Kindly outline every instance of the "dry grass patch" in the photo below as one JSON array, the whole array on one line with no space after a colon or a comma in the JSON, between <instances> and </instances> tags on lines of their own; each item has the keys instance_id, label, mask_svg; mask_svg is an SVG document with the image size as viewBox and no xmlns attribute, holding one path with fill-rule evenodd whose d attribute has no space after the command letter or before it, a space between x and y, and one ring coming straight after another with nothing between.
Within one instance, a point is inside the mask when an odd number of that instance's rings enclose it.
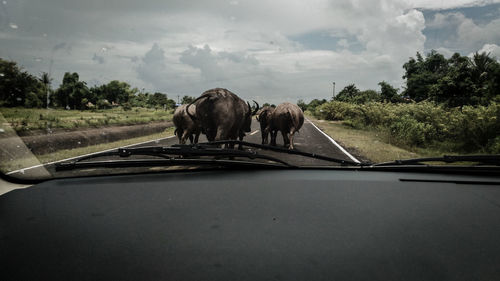
<instances>
[{"instance_id":1,"label":"dry grass patch","mask_svg":"<svg viewBox=\"0 0 500 281\"><path fill-rule=\"evenodd\" d=\"M384 142L384 136L380 135L377 132L364 130L359 130L343 125L341 121L331 121L319 120L308 116L309 119L317 126L355 156L356 156L364 160L368 160L372 162L384 162L396 159L403 159L420 157L424 157L424 154L409 151L399 147Z\"/></svg>"}]
</instances>

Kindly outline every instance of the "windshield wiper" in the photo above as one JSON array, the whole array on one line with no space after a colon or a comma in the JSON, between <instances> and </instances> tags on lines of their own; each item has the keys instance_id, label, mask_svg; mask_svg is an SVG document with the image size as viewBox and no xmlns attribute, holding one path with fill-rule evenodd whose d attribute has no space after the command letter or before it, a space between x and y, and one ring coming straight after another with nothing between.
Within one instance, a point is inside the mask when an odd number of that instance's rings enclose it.
<instances>
[{"instance_id":1,"label":"windshield wiper","mask_svg":"<svg viewBox=\"0 0 500 281\"><path fill-rule=\"evenodd\" d=\"M406 159L402 159L393 161L374 164L371 166L388 166L411 165L427 165L423 162L443 162L447 163L466 162L475 162L479 163L483 165L489 165L500 166L500 155L458 155L454 156L450 155L445 155L441 157L418 158Z\"/></svg>"},{"instance_id":2,"label":"windshield wiper","mask_svg":"<svg viewBox=\"0 0 500 281\"><path fill-rule=\"evenodd\" d=\"M242 141L234 140L222 140L224 141L219 141L189 145L187 146L208 145L222 145L226 144L231 145L238 145L256 148L283 153L297 155L331 162L338 163L344 166L346 165L357 166L368 166L372 164L367 162L358 163L353 161L336 158L326 156L318 154L305 152L294 149L294 150L273 146L246 142Z\"/></svg>"},{"instance_id":3,"label":"windshield wiper","mask_svg":"<svg viewBox=\"0 0 500 281\"><path fill-rule=\"evenodd\" d=\"M247 151L214 147L207 144L203 145L177 145L170 147L155 146L132 148L119 148L115 150L85 156L69 162L56 163L56 170L68 170L77 168L101 166L107 167L114 166L133 166L135 165L140 166L144 165L148 166L157 164L160 165L170 164L168 165L179 164L185 165L188 164L196 164L217 163L218 159L223 158L230 158L241 157L251 159L261 159L271 161L282 164L287 167L295 167L295 166L275 157L259 154L254 151ZM113 164L113 160L89 162L82 162L85 160L109 156L117 156L125 158L133 155L142 156L151 156L163 158L162 161L148 159L121 161ZM191 157L201 157L203 156L214 156L216 159L185 159ZM182 158L171 157L172 155L181 156Z\"/></svg>"}]
</instances>

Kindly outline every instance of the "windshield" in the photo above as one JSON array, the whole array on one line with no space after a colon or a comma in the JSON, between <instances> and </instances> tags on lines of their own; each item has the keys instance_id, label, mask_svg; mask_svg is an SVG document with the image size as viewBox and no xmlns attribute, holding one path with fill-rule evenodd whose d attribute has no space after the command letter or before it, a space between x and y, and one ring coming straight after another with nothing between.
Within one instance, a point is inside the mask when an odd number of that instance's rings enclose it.
<instances>
[{"instance_id":1,"label":"windshield","mask_svg":"<svg viewBox=\"0 0 500 281\"><path fill-rule=\"evenodd\" d=\"M256 1L234 0L217 1L101 0L80 1L66 0L2 0L0 9L0 172L14 177L39 179L80 175L191 169L208 165L228 165L227 161L273 164L284 167L355 166L417 158L433 159L445 155L500 155L500 4L495 1L403 1L397 0L367 1ZM79 162L82 156L88 161L127 162L121 168L90 164L70 172L57 169L58 163ZM170 147L179 144L187 144L182 151L158 150L118 152L117 148ZM237 143L222 143L209 147L188 145L225 140L242 141L263 146L241 146ZM236 155L226 150L246 151ZM474 165L476 161L464 161L465 165ZM279 152L265 147L284 148Z\"/></svg>"}]
</instances>

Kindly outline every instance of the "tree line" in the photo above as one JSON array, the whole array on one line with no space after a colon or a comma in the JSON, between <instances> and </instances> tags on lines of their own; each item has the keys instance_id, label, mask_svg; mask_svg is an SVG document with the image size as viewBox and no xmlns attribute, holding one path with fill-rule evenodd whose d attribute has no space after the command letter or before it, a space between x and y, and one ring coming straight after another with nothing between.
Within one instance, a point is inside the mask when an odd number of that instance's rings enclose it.
<instances>
[{"instance_id":1,"label":"tree line","mask_svg":"<svg viewBox=\"0 0 500 281\"><path fill-rule=\"evenodd\" d=\"M170 109L175 108L176 102L165 94L159 92L151 93L140 91L136 88L125 82L114 80L106 84L89 87L85 81L80 80L78 73L65 72L61 85L56 90L50 87L52 80L47 73L42 73L39 78L21 69L15 62L4 60L0 58L0 106L11 107L43 108L47 106L81 110L94 109L106 109L116 106L121 106L126 110L136 107L155 108L161 108ZM180 103L184 104L189 103L194 100L194 97L184 95Z\"/></svg>"},{"instance_id":2,"label":"tree line","mask_svg":"<svg viewBox=\"0 0 500 281\"><path fill-rule=\"evenodd\" d=\"M361 91L353 83L345 87L331 100L358 104L364 104L370 102L404 103L428 101L450 107L461 107L467 105L475 106L480 105L488 105L494 102L500 102L500 63L488 53L476 53L469 57L456 53L447 59L441 54L433 50L424 57L417 51L416 58L411 57L403 66L404 72L403 78L406 82L406 87L401 91L384 81L379 83L380 91L370 90ZM300 99L297 104L304 110L314 111L316 107L327 102L326 98L321 100L315 99L308 104Z\"/></svg>"}]
</instances>

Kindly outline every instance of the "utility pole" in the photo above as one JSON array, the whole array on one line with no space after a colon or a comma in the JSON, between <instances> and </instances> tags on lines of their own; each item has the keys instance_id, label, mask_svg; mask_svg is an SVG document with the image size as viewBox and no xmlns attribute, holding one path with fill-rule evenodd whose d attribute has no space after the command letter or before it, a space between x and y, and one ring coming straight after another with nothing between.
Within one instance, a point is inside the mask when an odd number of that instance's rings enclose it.
<instances>
[{"instance_id":1,"label":"utility pole","mask_svg":"<svg viewBox=\"0 0 500 281\"><path fill-rule=\"evenodd\" d=\"M333 83L333 94L332 98L336 97L335 96L335 82L331 82Z\"/></svg>"},{"instance_id":2,"label":"utility pole","mask_svg":"<svg viewBox=\"0 0 500 281\"><path fill-rule=\"evenodd\" d=\"M179 98L181 96L177 95L178 99L177 105L178 104L180 103Z\"/></svg>"}]
</instances>

